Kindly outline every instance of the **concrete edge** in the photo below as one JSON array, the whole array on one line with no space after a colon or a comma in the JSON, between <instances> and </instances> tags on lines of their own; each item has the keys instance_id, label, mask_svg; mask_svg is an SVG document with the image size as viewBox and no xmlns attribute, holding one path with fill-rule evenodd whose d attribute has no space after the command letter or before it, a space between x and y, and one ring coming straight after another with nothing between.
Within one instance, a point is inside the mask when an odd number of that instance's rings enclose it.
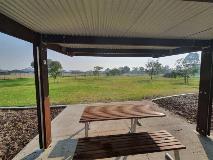
<instances>
[{"instance_id":1,"label":"concrete edge","mask_svg":"<svg viewBox=\"0 0 213 160\"><path fill-rule=\"evenodd\" d=\"M22 106L14 106L12 107L0 107L0 110L20 110L31 109L35 109L38 107L34 106L30 106L26 107ZM67 105L54 105L49 107L53 108L59 108L69 106Z\"/></svg>"},{"instance_id":2,"label":"concrete edge","mask_svg":"<svg viewBox=\"0 0 213 160\"><path fill-rule=\"evenodd\" d=\"M175 97L189 95L193 95L198 93L184 93L186 94L181 94L168 96L160 97L152 99L151 100L153 101L162 99Z\"/></svg>"}]
</instances>

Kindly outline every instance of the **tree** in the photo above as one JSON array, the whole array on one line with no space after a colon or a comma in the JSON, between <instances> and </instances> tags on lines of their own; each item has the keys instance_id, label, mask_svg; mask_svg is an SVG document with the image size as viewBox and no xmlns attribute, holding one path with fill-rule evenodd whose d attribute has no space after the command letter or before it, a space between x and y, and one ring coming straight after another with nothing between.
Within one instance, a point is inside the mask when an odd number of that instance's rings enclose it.
<instances>
[{"instance_id":1,"label":"tree","mask_svg":"<svg viewBox=\"0 0 213 160\"><path fill-rule=\"evenodd\" d=\"M143 74L145 71L144 67L133 67L131 71L132 74Z\"/></svg>"},{"instance_id":2,"label":"tree","mask_svg":"<svg viewBox=\"0 0 213 160\"><path fill-rule=\"evenodd\" d=\"M184 58L185 63L190 64L191 69L191 73L189 73L193 76L197 73L199 73L200 65L200 63L199 54L195 52L191 53L189 53L185 58L185 60Z\"/></svg>"},{"instance_id":3,"label":"tree","mask_svg":"<svg viewBox=\"0 0 213 160\"><path fill-rule=\"evenodd\" d=\"M119 69L115 68L113 68L113 69L109 71L109 75L113 76L118 75L122 74L121 73L121 71Z\"/></svg>"},{"instance_id":4,"label":"tree","mask_svg":"<svg viewBox=\"0 0 213 160\"><path fill-rule=\"evenodd\" d=\"M62 74L62 68L63 70L61 63L58 61L54 61L50 59L47 59L47 61L48 71L51 77L53 77L55 83L56 78ZM34 68L34 62L35 61L31 62L31 67Z\"/></svg>"},{"instance_id":5,"label":"tree","mask_svg":"<svg viewBox=\"0 0 213 160\"><path fill-rule=\"evenodd\" d=\"M194 73L198 73L199 68L200 64L199 56L198 53L190 53L184 58L178 59L176 62L176 70L177 76L184 77L184 83L186 84L190 83L188 82L190 77L191 76L196 74Z\"/></svg>"},{"instance_id":6,"label":"tree","mask_svg":"<svg viewBox=\"0 0 213 160\"><path fill-rule=\"evenodd\" d=\"M160 70L161 74L167 74L172 72L172 69L167 65L161 67L161 72Z\"/></svg>"},{"instance_id":7,"label":"tree","mask_svg":"<svg viewBox=\"0 0 213 160\"><path fill-rule=\"evenodd\" d=\"M107 76L110 76L110 69L108 68L106 69L104 70L106 71L104 71Z\"/></svg>"},{"instance_id":8,"label":"tree","mask_svg":"<svg viewBox=\"0 0 213 160\"><path fill-rule=\"evenodd\" d=\"M121 73L121 69L120 71L121 66L119 69L115 68L111 69L107 68L105 71L105 72L107 76L111 76L120 75Z\"/></svg>"},{"instance_id":9,"label":"tree","mask_svg":"<svg viewBox=\"0 0 213 160\"><path fill-rule=\"evenodd\" d=\"M189 64L184 61L184 58L180 58L182 59L178 59L176 62L176 72L177 76L182 77L184 77L184 83L187 84L188 82L188 81L190 74L191 71L190 70L191 68Z\"/></svg>"},{"instance_id":10,"label":"tree","mask_svg":"<svg viewBox=\"0 0 213 160\"><path fill-rule=\"evenodd\" d=\"M127 66L123 66L125 67L119 67L120 73L122 74L129 73L130 72L130 68Z\"/></svg>"},{"instance_id":11,"label":"tree","mask_svg":"<svg viewBox=\"0 0 213 160\"><path fill-rule=\"evenodd\" d=\"M154 61L156 60L149 60L146 65L146 71L149 75L152 80L153 76L154 75L160 74L159 73L161 69L162 65L161 62L160 64L158 60Z\"/></svg>"},{"instance_id":12,"label":"tree","mask_svg":"<svg viewBox=\"0 0 213 160\"><path fill-rule=\"evenodd\" d=\"M49 65L49 73L51 77L53 77L55 83L56 78L61 75L62 71L62 66L60 62L56 61L51 61L51 63Z\"/></svg>"},{"instance_id":13,"label":"tree","mask_svg":"<svg viewBox=\"0 0 213 160\"><path fill-rule=\"evenodd\" d=\"M139 67L139 73L142 74L145 72L145 68L143 67Z\"/></svg>"},{"instance_id":14,"label":"tree","mask_svg":"<svg viewBox=\"0 0 213 160\"><path fill-rule=\"evenodd\" d=\"M177 76L177 72L174 70L169 71L171 72L164 73L163 77L170 78L176 78Z\"/></svg>"},{"instance_id":15,"label":"tree","mask_svg":"<svg viewBox=\"0 0 213 160\"><path fill-rule=\"evenodd\" d=\"M133 75L134 74L138 74L139 70L139 68L137 67L133 67L131 71Z\"/></svg>"},{"instance_id":16,"label":"tree","mask_svg":"<svg viewBox=\"0 0 213 160\"><path fill-rule=\"evenodd\" d=\"M191 53L189 53L184 59L185 62L190 64L195 65L200 63L199 54L195 52Z\"/></svg>"},{"instance_id":17,"label":"tree","mask_svg":"<svg viewBox=\"0 0 213 160\"><path fill-rule=\"evenodd\" d=\"M96 66L95 65L93 73L94 75L98 75L99 77L99 74L100 70L104 69L102 68L104 67Z\"/></svg>"}]
</instances>

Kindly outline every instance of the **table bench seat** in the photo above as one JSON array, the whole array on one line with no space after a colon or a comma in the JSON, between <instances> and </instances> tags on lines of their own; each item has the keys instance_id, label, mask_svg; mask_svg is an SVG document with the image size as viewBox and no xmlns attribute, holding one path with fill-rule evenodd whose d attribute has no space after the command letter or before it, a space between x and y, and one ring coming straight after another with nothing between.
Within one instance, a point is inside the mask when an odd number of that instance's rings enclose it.
<instances>
[{"instance_id":1,"label":"table bench seat","mask_svg":"<svg viewBox=\"0 0 213 160\"><path fill-rule=\"evenodd\" d=\"M78 142L75 154L74 155L74 159L79 160L99 159L104 158L116 157L132 155L143 154L149 153L166 151L175 150L185 149L186 147L183 145L174 137L171 134L164 130L156 132L146 132L126 134L115 135L103 136L84 138L79 139Z\"/></svg>"}]
</instances>

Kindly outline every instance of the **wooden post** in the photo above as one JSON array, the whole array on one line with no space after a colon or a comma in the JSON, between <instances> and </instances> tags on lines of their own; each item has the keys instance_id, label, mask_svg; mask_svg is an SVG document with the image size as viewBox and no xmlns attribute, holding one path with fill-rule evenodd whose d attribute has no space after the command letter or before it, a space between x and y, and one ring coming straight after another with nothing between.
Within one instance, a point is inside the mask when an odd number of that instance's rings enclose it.
<instances>
[{"instance_id":1,"label":"wooden post","mask_svg":"<svg viewBox=\"0 0 213 160\"><path fill-rule=\"evenodd\" d=\"M46 45L41 42L39 45L34 44L33 47L34 63L36 92L37 106L38 123L39 139L40 148L43 149L47 149L51 142L51 118L50 111L49 92L48 75L47 56L47 50Z\"/></svg>"},{"instance_id":2,"label":"wooden post","mask_svg":"<svg viewBox=\"0 0 213 160\"><path fill-rule=\"evenodd\" d=\"M212 106L212 102L213 84L212 86L213 78L213 52L212 47L211 47L204 49L202 52L201 60L200 77L199 95L198 104L197 121L197 125L196 130L201 134L205 136L210 135L210 131L211 125L210 127L211 122Z\"/></svg>"}]
</instances>

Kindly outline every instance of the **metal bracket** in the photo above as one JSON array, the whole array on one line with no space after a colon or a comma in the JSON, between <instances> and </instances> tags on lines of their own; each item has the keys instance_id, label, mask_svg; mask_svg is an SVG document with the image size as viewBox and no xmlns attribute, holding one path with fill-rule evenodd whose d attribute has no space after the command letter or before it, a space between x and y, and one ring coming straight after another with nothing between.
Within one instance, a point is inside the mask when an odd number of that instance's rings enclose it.
<instances>
[{"instance_id":1,"label":"metal bracket","mask_svg":"<svg viewBox=\"0 0 213 160\"><path fill-rule=\"evenodd\" d=\"M179 150L174 150L174 155L175 159L173 159L171 155L168 153L165 154L165 160L180 160Z\"/></svg>"}]
</instances>

